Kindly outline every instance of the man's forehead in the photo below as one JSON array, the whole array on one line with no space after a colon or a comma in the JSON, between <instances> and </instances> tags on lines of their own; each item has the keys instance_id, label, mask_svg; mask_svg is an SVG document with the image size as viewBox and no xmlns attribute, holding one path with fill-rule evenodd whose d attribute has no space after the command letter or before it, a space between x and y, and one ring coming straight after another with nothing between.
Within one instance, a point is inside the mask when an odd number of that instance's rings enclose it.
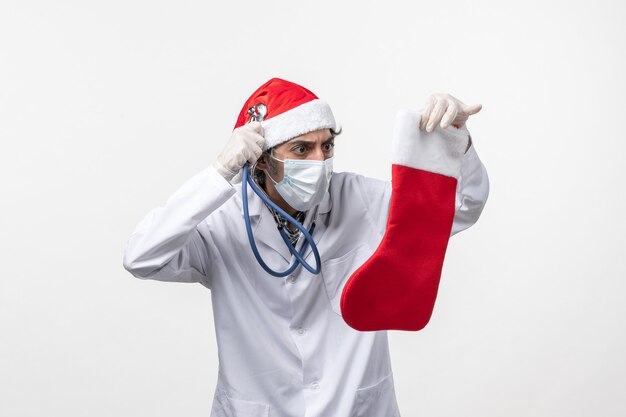
<instances>
[{"instance_id":1,"label":"man's forehead","mask_svg":"<svg viewBox=\"0 0 626 417\"><path fill-rule=\"evenodd\" d=\"M314 143L320 140L326 142L331 140L335 137L333 136L329 129L325 129L321 130L315 131L303 135L297 136L287 141L286 143L295 143L299 142Z\"/></svg>"}]
</instances>

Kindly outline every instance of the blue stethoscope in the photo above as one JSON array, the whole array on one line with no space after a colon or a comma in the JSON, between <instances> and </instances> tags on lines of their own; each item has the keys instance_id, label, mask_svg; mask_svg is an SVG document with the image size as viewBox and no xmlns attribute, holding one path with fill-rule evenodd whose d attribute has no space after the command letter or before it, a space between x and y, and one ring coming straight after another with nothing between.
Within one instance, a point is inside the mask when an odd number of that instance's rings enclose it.
<instances>
[{"instance_id":1,"label":"blue stethoscope","mask_svg":"<svg viewBox=\"0 0 626 417\"><path fill-rule=\"evenodd\" d=\"M297 267L300 264L311 273L316 275L320 273L321 269L321 262L318 250L312 237L315 226L315 221L313 221L309 231L294 218L269 199L265 193L258 187L249 173L249 162L243 166L242 181L242 200L244 215L244 219L247 233L251 248L256 259L263 269L270 274L277 277L283 277L292 273ZM292 265L286 270L282 272L278 272L273 270L264 262L259 253L255 242L250 222L248 206L247 187L248 183L252 189L264 202L270 206L280 214L285 217L288 222L296 226L303 234L305 241L298 252L291 243L286 233L282 224L277 225L280 234L291 253L296 259ZM249 121L262 121L265 117L267 113L266 106L261 103L247 109L251 117ZM311 267L304 259L303 256L307 246L310 246L315 258L316 268Z\"/></svg>"}]
</instances>

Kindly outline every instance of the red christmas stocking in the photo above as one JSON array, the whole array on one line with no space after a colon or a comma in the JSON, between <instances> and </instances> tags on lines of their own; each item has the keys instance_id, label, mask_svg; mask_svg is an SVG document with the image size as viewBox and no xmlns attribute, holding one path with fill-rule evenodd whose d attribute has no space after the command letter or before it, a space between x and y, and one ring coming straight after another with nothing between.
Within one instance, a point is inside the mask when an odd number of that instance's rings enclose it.
<instances>
[{"instance_id":1,"label":"red christmas stocking","mask_svg":"<svg viewBox=\"0 0 626 417\"><path fill-rule=\"evenodd\" d=\"M412 111L403 111L398 113L395 124L392 151L392 193L385 235L374 254L351 275L344 286L340 302L343 319L352 328L362 331L385 330L421 330L428 322L432 313L437 293L441 272L455 213L455 199L457 180L460 175L462 157L468 145L469 133L466 128L437 128L430 134L419 129L420 114Z\"/></svg>"}]
</instances>

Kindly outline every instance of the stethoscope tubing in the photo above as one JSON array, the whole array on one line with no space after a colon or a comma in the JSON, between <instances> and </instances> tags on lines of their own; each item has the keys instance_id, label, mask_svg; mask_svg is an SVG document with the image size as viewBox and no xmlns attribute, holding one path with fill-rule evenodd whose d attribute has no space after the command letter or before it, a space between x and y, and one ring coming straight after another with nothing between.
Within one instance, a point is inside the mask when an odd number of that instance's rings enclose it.
<instances>
[{"instance_id":1,"label":"stethoscope tubing","mask_svg":"<svg viewBox=\"0 0 626 417\"><path fill-rule=\"evenodd\" d=\"M283 277L292 273L300 263L309 272L317 276L321 271L321 261L318 249L312 237L315 226L314 220L308 231L294 218L268 198L265 194L255 183L249 173L249 162L243 166L242 181L242 202L246 229L251 248L256 259L263 269L272 276ZM248 183L252 189L262 200L287 219L291 223L295 225L303 234L305 240L299 252L295 249L289 240L287 235L282 225L278 226L279 231L291 254L296 258L294 262L287 270L280 272L272 270L263 260L259 252L255 242L250 222L248 205L247 188ZM315 269L305 261L303 257L307 247L310 246L315 258L316 266Z\"/></svg>"}]
</instances>

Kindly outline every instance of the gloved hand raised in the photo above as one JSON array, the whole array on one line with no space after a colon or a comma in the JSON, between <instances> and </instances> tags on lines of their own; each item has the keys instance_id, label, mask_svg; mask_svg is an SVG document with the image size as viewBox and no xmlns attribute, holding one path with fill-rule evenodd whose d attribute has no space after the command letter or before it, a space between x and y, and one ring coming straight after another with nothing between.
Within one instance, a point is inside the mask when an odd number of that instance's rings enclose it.
<instances>
[{"instance_id":1,"label":"gloved hand raised","mask_svg":"<svg viewBox=\"0 0 626 417\"><path fill-rule=\"evenodd\" d=\"M467 105L456 98L449 94L441 94L435 93L429 97L422 112L420 128L428 132L432 132L437 125L444 129L451 125L459 128L463 127L470 116L480 111L482 107L482 104Z\"/></svg>"},{"instance_id":2,"label":"gloved hand raised","mask_svg":"<svg viewBox=\"0 0 626 417\"><path fill-rule=\"evenodd\" d=\"M264 132L260 122L251 122L243 126L234 129L226 145L213 164L215 168L227 181L231 181L236 176L247 161L253 164L262 153L262 148L264 144L265 140L263 136Z\"/></svg>"}]
</instances>

